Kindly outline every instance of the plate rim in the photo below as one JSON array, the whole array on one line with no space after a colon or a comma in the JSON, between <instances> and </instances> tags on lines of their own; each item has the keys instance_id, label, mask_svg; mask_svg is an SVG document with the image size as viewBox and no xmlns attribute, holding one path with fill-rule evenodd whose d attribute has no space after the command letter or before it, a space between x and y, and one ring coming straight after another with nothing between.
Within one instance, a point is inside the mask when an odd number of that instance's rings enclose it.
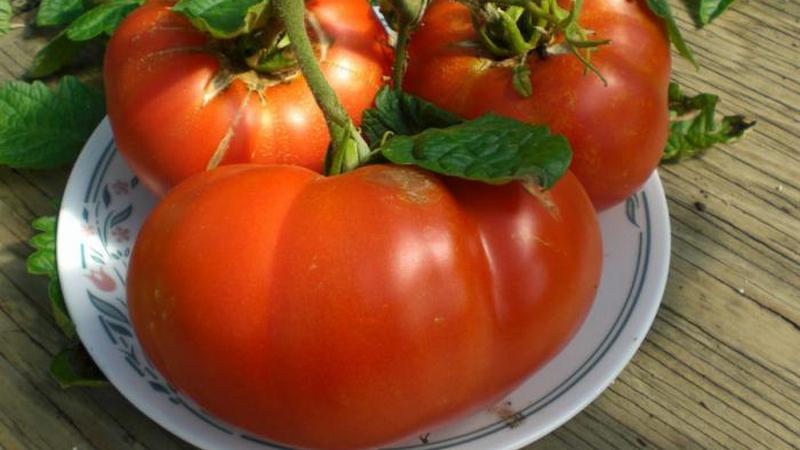
<instances>
[{"instance_id":1,"label":"plate rim","mask_svg":"<svg viewBox=\"0 0 800 450\"><path fill-rule=\"evenodd\" d=\"M650 329L662 302L669 272L671 237L668 206L660 178L656 170L636 195L643 193L643 202L648 203L647 192L651 192L654 198L649 207L653 208L652 213L645 204L645 210L649 217L648 224L653 229L647 234L649 250L652 259L648 260L651 270L644 273L640 286L641 291L648 284L649 297L655 297L648 302L635 304L629 313L628 320L637 306L641 306L638 314L641 318L632 324L628 321L620 327L618 334L594 364L569 387L562 392L569 392L602 363L607 366L600 372L594 372L594 376L599 379L584 385L584 394L571 401L546 423L524 433L519 428L501 436L500 448L513 449L527 445L541 438L564 424L594 401L619 376L638 350ZM97 165L104 152L93 148L101 149L107 146L101 140L106 134L112 145L114 141L107 115L88 139L69 175L58 216L58 223L64 223L63 219L73 201L82 197L80 193L87 183L77 175L90 172L92 164ZM174 421L170 421L167 412L151 402L137 399L134 389L127 390L112 378L108 377L112 385L135 407L168 432L200 448L208 448L209 442L201 439ZM480 442L508 426L503 425L496 429L465 439L477 432L499 426L500 421L460 435L421 445L390 446L391 450L458 448L471 443ZM64 235L70 230L59 226L57 230L56 254L60 281L65 302L71 317L76 317L75 310L82 299L73 298L71 290L68 286L70 276L63 276L66 264L60 256L70 253L63 250L72 242ZM98 357L99 351L87 343L84 335L87 331L75 321L77 334L92 358L103 373L108 373L112 363ZM633 345L615 346L617 338L624 332L635 335ZM255 439L247 439L277 449L291 449L278 443ZM564 397L560 394L552 402ZM532 410L526 417L536 413Z\"/></svg>"}]
</instances>

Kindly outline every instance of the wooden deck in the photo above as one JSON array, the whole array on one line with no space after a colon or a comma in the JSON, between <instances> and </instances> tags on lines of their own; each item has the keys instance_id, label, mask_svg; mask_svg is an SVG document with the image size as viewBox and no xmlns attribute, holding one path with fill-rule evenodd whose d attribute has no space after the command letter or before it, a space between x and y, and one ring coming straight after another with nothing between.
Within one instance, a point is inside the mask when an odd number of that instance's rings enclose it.
<instances>
[{"instance_id":1,"label":"wooden deck","mask_svg":"<svg viewBox=\"0 0 800 450\"><path fill-rule=\"evenodd\" d=\"M704 30L695 30L683 4L674 4L681 26L703 69L697 73L683 60L675 58L674 76L687 90L719 93L721 113L744 113L759 123L741 143L717 147L703 158L660 169L668 196L672 228L672 263L664 303L644 344L616 382L582 413L528 449L687 448L783 449L800 447L800 177L800 3L796 0L738 0L728 12ZM44 172L13 171L0 168L0 449L161 449L192 448L147 419L111 388L62 390L46 374L50 359L65 343L50 315L45 278L27 275L25 265L33 217L54 213L68 174L67 169ZM0 80L18 78L25 72L43 39L18 28L0 39Z\"/></svg>"}]
</instances>

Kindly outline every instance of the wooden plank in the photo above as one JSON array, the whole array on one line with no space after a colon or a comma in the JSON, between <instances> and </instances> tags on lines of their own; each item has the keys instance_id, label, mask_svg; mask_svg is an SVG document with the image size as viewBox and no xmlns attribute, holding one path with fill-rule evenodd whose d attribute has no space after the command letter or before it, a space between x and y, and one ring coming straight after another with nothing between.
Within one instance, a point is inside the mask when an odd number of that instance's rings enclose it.
<instances>
[{"instance_id":1,"label":"wooden plank","mask_svg":"<svg viewBox=\"0 0 800 450\"><path fill-rule=\"evenodd\" d=\"M800 441L800 155L800 2L793 0L738 0L723 16L703 30L696 31L683 2L672 2L681 26L703 69L697 72L681 58L674 58L675 78L690 92L718 92L721 113L744 113L760 123L740 144L716 147L702 159L660 169L670 206L673 242L670 277L662 308L645 343L618 380L582 413L528 449L685 448L798 448ZM137 448L166 449L190 448L143 416L112 389L60 391L46 376L47 360L65 343L49 315L44 278L27 276L24 265L32 217L53 213L67 176L67 168L43 173L0 169L0 399L0 448ZM25 30L15 30L0 41L0 81L22 76L45 37L25 38Z\"/></svg>"},{"instance_id":2,"label":"wooden plank","mask_svg":"<svg viewBox=\"0 0 800 450\"><path fill-rule=\"evenodd\" d=\"M67 343L51 319L47 299L45 278L26 274L25 259L30 250L23 242L32 234L28 221L35 216L48 213L56 209L41 189L37 189L22 176L6 169L0 171L0 200L0 331L0 352L8 366L0 366L0 377L15 381L15 388L31 402L40 400L28 392L35 392L47 401L50 412L42 412L29 403L14 405L5 402L5 397L1 389L0 396L4 401L0 409L12 413L18 407L37 415L44 414L51 420L63 421L64 428L82 436L80 442L72 438L80 448L117 449L122 448L145 449L177 449L190 447L143 416L110 387L104 388L107 392L81 389L61 390L47 374L50 358ZM31 430L43 421L20 414L9 414L9 420L4 425L10 434L19 435L16 442L10 440L8 444L25 448L56 448L51 441L41 441L38 435ZM15 371L7 374L3 367Z\"/></svg>"},{"instance_id":3,"label":"wooden plank","mask_svg":"<svg viewBox=\"0 0 800 450\"><path fill-rule=\"evenodd\" d=\"M104 414L108 415L146 448L156 450L186 450L196 448L181 440L159 426L145 416L131 404L116 390L112 388L91 390L88 394L100 407Z\"/></svg>"},{"instance_id":4,"label":"wooden plank","mask_svg":"<svg viewBox=\"0 0 800 450\"><path fill-rule=\"evenodd\" d=\"M18 336L28 337L4 313L0 312L0 348L0 397L3 401L0 411L0 424L14 436L15 444L27 449L53 449L66 446L78 446L89 449L94 448L80 431L65 417L45 394L29 383L16 367L16 360L8 355L8 351L20 351L7 346L8 340L15 341Z\"/></svg>"}]
</instances>

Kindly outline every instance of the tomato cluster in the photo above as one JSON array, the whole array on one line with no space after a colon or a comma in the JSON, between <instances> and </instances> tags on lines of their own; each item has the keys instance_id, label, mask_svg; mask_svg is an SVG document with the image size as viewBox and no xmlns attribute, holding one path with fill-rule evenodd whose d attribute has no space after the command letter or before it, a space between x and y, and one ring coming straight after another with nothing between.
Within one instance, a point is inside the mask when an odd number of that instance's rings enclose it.
<instances>
[{"instance_id":1,"label":"tomato cluster","mask_svg":"<svg viewBox=\"0 0 800 450\"><path fill-rule=\"evenodd\" d=\"M529 57L533 96L520 98L502 64L489 64L477 49L456 43L475 38L468 11L460 2L434 0L412 42L407 89L465 117L492 111L548 126L567 136L575 152L572 169L544 194L517 182L495 185L434 174L418 168L372 163L336 176L320 176L329 142L324 119L301 74L275 81L231 64L213 40L170 9L171 2L152 0L127 18L109 44L105 70L109 114L120 151L143 182L162 197L138 235L128 274L128 300L132 321L146 354L170 383L219 418L276 442L307 448L347 449L379 446L489 406L533 373L563 347L583 321L593 301L601 274L602 246L595 208L609 206L637 188L652 170L667 127L665 78L670 62L663 30L638 1L587 0L583 12L587 25L614 42L596 52L592 59L609 83L583 74L585 68L573 56ZM365 0L311 0L305 5L332 41L319 65L354 121L369 108L388 71L386 36Z\"/></svg>"},{"instance_id":2,"label":"tomato cluster","mask_svg":"<svg viewBox=\"0 0 800 450\"><path fill-rule=\"evenodd\" d=\"M296 74L273 79L242 68L220 51L216 41L197 29L184 17L170 10L173 1L152 0L128 16L110 40L106 54L104 73L108 111L117 147L145 186L160 196L189 176L207 169L210 163L219 164L251 163L299 165L320 172L329 142L324 119L303 77ZM357 122L384 83L391 61L384 30L367 2L359 0L314 0L308 2L307 9L315 18L331 43L320 66L351 117Z\"/></svg>"}]
</instances>

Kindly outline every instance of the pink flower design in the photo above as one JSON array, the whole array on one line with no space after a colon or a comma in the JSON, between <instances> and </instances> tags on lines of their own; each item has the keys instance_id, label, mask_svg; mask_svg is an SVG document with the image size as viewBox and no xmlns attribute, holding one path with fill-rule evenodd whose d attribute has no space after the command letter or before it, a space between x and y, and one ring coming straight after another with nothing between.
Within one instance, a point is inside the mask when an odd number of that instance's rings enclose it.
<instances>
[{"instance_id":1,"label":"pink flower design","mask_svg":"<svg viewBox=\"0 0 800 450\"><path fill-rule=\"evenodd\" d=\"M89 224L83 224L82 227L82 231L85 236L91 236L95 234L95 230L93 226Z\"/></svg>"},{"instance_id":2,"label":"pink flower design","mask_svg":"<svg viewBox=\"0 0 800 450\"><path fill-rule=\"evenodd\" d=\"M115 238L118 243L127 242L130 240L130 229L123 227L116 227L112 230L112 234Z\"/></svg>"},{"instance_id":3,"label":"pink flower design","mask_svg":"<svg viewBox=\"0 0 800 450\"><path fill-rule=\"evenodd\" d=\"M128 194L129 190L129 187L127 182L121 180L117 180L111 185L112 189L116 195L123 195Z\"/></svg>"},{"instance_id":4,"label":"pink flower design","mask_svg":"<svg viewBox=\"0 0 800 450\"><path fill-rule=\"evenodd\" d=\"M106 274L102 268L92 269L86 277L94 284L96 288L102 291L109 292L116 290L116 284L114 280L107 274Z\"/></svg>"}]
</instances>

